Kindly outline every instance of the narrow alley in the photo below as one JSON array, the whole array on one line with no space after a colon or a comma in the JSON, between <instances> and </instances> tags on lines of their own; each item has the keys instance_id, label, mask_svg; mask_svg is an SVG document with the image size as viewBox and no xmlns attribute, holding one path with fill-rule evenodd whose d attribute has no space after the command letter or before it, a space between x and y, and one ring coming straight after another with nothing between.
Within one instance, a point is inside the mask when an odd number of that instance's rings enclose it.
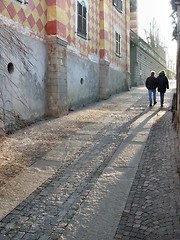
<instances>
[{"instance_id":1,"label":"narrow alley","mask_svg":"<svg viewBox=\"0 0 180 240\"><path fill-rule=\"evenodd\" d=\"M13 177L8 180L1 186L0 217L0 240L111 240L115 239L130 240L142 239L147 240L180 240L180 234L180 194L180 185L178 168L180 165L178 145L176 137L176 132L171 122L171 115L170 106L175 88L174 81L170 81L170 88L165 95L165 106L161 108L159 102L159 94L157 104L151 108L149 107L147 92L144 86L133 88L129 91L113 96L107 100L101 101L70 113L69 115L58 118L40 122L21 130L8 138L12 141L15 135L21 147L21 151L25 153L28 147L36 144L35 134L40 135L42 143L47 137L49 131L56 136L54 145L47 149L30 165L25 167ZM55 135L62 132L61 139Z\"/></svg>"}]
</instances>

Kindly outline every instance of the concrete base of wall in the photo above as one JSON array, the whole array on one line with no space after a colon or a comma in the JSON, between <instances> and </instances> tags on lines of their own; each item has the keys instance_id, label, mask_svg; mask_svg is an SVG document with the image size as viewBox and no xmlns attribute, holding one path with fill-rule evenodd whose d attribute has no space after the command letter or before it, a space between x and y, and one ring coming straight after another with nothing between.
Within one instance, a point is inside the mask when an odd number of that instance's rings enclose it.
<instances>
[{"instance_id":1,"label":"concrete base of wall","mask_svg":"<svg viewBox=\"0 0 180 240\"><path fill-rule=\"evenodd\" d=\"M68 99L69 109L71 110L82 107L90 103L97 101L99 98L99 64L88 59L81 58L80 56L73 54L70 51L67 56L67 71Z\"/></svg>"},{"instance_id":2,"label":"concrete base of wall","mask_svg":"<svg viewBox=\"0 0 180 240\"><path fill-rule=\"evenodd\" d=\"M111 95L114 94L119 93L124 91L128 91L130 88L130 73L124 72L122 72L118 70L111 68L110 67L109 73L110 71L109 87L108 86Z\"/></svg>"},{"instance_id":3,"label":"concrete base of wall","mask_svg":"<svg viewBox=\"0 0 180 240\"><path fill-rule=\"evenodd\" d=\"M126 72L122 72L118 70L113 68L107 61L101 59L100 64L100 99L106 99L110 97L111 95L119 93L124 91L128 91L130 88L130 74Z\"/></svg>"}]
</instances>

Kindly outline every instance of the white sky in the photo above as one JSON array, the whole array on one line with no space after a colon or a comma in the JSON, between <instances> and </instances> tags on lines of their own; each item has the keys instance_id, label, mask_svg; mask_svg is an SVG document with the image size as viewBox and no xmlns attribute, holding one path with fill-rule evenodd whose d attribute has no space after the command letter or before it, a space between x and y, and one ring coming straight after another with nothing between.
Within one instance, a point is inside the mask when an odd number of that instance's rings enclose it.
<instances>
[{"instance_id":1,"label":"white sky","mask_svg":"<svg viewBox=\"0 0 180 240\"><path fill-rule=\"evenodd\" d=\"M170 17L171 12L172 14L172 9L170 4L170 0L137 0L138 4L138 20L139 28L138 33L142 38L145 33L144 29L148 30L149 32L150 28L150 23L152 23L154 18L157 25L157 28L159 28L159 31L160 39L167 48L168 54L168 56L174 61L172 62L176 62L176 47L177 45L176 40L172 40L172 34L173 30L172 21L173 21L172 17Z\"/></svg>"}]
</instances>

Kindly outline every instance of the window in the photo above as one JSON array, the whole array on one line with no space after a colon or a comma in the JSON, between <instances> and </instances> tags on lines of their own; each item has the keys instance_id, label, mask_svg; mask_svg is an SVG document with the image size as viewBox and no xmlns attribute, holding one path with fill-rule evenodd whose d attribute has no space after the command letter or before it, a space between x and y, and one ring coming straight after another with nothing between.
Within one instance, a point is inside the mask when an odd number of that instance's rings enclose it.
<instances>
[{"instance_id":1,"label":"window","mask_svg":"<svg viewBox=\"0 0 180 240\"><path fill-rule=\"evenodd\" d=\"M123 9L123 5L122 0L113 0L113 4L118 11L121 12L122 12Z\"/></svg>"},{"instance_id":2,"label":"window","mask_svg":"<svg viewBox=\"0 0 180 240\"><path fill-rule=\"evenodd\" d=\"M137 11L137 0L131 0L130 3L130 11L132 12Z\"/></svg>"},{"instance_id":3,"label":"window","mask_svg":"<svg viewBox=\"0 0 180 240\"><path fill-rule=\"evenodd\" d=\"M28 4L28 0L15 0L18 2L24 4Z\"/></svg>"},{"instance_id":4,"label":"window","mask_svg":"<svg viewBox=\"0 0 180 240\"><path fill-rule=\"evenodd\" d=\"M86 39L87 37L87 8L84 1L81 2L77 1L77 35Z\"/></svg>"},{"instance_id":5,"label":"window","mask_svg":"<svg viewBox=\"0 0 180 240\"><path fill-rule=\"evenodd\" d=\"M120 57L121 53L121 35L119 33L115 32L115 51L116 55Z\"/></svg>"}]
</instances>

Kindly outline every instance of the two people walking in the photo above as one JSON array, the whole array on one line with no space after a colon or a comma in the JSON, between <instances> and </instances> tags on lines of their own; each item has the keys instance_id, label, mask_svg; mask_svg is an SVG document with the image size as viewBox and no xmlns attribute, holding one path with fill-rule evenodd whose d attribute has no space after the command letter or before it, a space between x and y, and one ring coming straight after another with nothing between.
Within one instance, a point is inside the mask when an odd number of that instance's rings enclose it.
<instances>
[{"instance_id":1,"label":"two people walking","mask_svg":"<svg viewBox=\"0 0 180 240\"><path fill-rule=\"evenodd\" d=\"M149 106L151 107L153 104L154 102L154 106L157 103L156 98L156 89L158 89L158 91L160 94L160 101L161 107L163 107L164 101L164 95L166 91L166 89L169 89L169 82L166 76L164 71L161 71L156 79L155 74L155 73L153 70L150 75L146 80L146 88L148 89L149 101Z\"/></svg>"}]
</instances>

